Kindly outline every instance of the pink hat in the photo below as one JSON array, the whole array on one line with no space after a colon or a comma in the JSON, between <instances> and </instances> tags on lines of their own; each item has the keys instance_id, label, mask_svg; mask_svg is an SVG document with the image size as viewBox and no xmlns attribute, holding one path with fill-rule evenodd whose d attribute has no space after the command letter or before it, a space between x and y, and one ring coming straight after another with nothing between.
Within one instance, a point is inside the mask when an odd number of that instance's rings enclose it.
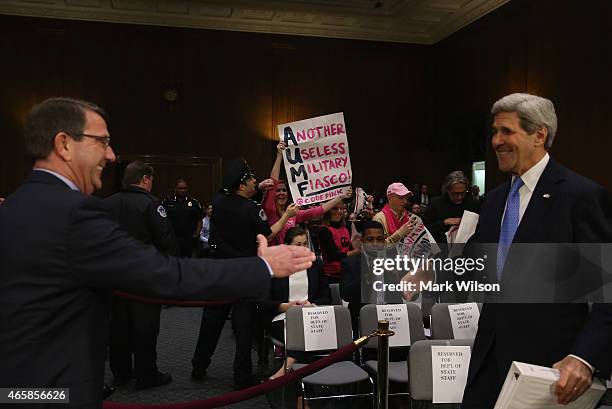
<instances>
[{"instance_id":1,"label":"pink hat","mask_svg":"<svg viewBox=\"0 0 612 409\"><path fill-rule=\"evenodd\" d=\"M388 196L391 193L395 194L399 196L404 196L412 193L401 183L397 182L389 185L386 192Z\"/></svg>"}]
</instances>

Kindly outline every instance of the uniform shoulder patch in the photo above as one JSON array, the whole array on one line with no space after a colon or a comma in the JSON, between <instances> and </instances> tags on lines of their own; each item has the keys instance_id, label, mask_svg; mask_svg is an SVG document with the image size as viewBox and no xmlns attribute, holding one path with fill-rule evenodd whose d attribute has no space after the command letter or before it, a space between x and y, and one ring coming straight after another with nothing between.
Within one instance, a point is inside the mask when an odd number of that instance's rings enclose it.
<instances>
[{"instance_id":1,"label":"uniform shoulder patch","mask_svg":"<svg viewBox=\"0 0 612 409\"><path fill-rule=\"evenodd\" d=\"M157 211L159 215L163 218L166 218L167 216L167 214L165 209L162 204L157 207Z\"/></svg>"},{"instance_id":2,"label":"uniform shoulder patch","mask_svg":"<svg viewBox=\"0 0 612 409\"><path fill-rule=\"evenodd\" d=\"M267 221L267 217L263 209L260 209L259 214L260 219L263 221Z\"/></svg>"}]
</instances>

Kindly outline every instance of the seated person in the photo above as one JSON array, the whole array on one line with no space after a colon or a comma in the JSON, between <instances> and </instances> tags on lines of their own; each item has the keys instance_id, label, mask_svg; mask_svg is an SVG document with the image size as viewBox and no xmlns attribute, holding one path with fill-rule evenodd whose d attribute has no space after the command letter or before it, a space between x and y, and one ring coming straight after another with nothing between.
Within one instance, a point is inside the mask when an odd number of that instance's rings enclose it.
<instances>
[{"instance_id":1,"label":"seated person","mask_svg":"<svg viewBox=\"0 0 612 409\"><path fill-rule=\"evenodd\" d=\"M341 271L340 292L341 298L349 303L348 306L351 316L354 336L357 337L358 331L358 320L360 309L366 303L362 303L362 284L361 280L362 266L362 258L369 254L375 254L379 251L384 250L386 237L381 223L374 221L368 221L363 224L362 239L362 250L364 254L357 254L344 258L341 263Z\"/></svg>"},{"instance_id":2,"label":"seated person","mask_svg":"<svg viewBox=\"0 0 612 409\"><path fill-rule=\"evenodd\" d=\"M316 261L310 269L296 273L292 277L272 280L269 299L263 303L270 320L280 316L293 306L311 306L331 304L331 295L328 282L323 273L321 263ZM306 232L302 227L294 227L287 231L285 237L285 244L289 244L307 247L308 243ZM270 327L270 335L279 340L284 341L284 319L276 319ZM285 368L290 368L299 358L296 352L288 351L287 363L269 378L274 379L285 374Z\"/></svg>"}]
</instances>

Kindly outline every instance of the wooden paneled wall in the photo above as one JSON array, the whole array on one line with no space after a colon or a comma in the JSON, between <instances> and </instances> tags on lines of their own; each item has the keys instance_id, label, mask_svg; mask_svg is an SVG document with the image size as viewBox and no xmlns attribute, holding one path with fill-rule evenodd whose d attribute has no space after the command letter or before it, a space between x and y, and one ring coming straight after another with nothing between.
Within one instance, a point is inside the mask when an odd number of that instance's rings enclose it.
<instances>
[{"instance_id":1,"label":"wooden paneled wall","mask_svg":"<svg viewBox=\"0 0 612 409\"><path fill-rule=\"evenodd\" d=\"M31 106L49 96L64 95L95 101L110 111L113 146L120 156L193 157L227 160L239 156L245 157L262 178L267 175L274 159L276 124L339 111L345 112L356 184L379 193L392 181L427 183L436 192L448 170L461 169L469 171L472 161L487 159L487 182L490 188L502 180L489 147L490 105L498 98L510 92L526 91L547 96L555 102L559 118L559 134L551 153L566 165L612 189L612 176L608 156L612 148L612 81L611 77L612 3L607 1L514 0L434 46L423 46L258 34L0 16L0 138L4 152L0 167L0 197L19 185L31 164L24 154L22 131L25 115ZM201 168L186 171L192 192L206 202L209 198L215 175L198 176ZM114 183L108 183L102 194L109 194ZM177 94L174 102L167 90ZM172 186L158 186L160 192Z\"/></svg>"},{"instance_id":2,"label":"wooden paneled wall","mask_svg":"<svg viewBox=\"0 0 612 409\"><path fill-rule=\"evenodd\" d=\"M455 151L467 157L487 156L487 186L493 187L506 177L497 170L496 161L490 146L490 108L497 99L512 92L526 92L544 96L554 101L559 122L558 134L550 153L567 166L612 190L612 169L609 158L612 146L612 54L609 50L612 43L612 2L604 0L581 1L531 0L515 0L434 46L436 66L435 133L441 144L447 146L456 145Z\"/></svg>"},{"instance_id":3,"label":"wooden paneled wall","mask_svg":"<svg viewBox=\"0 0 612 409\"><path fill-rule=\"evenodd\" d=\"M69 21L0 16L0 51L3 55L3 74L0 78L0 112L6 119L0 126L1 137L15 155L1 164L0 195L9 192L19 184L29 164L23 156L22 127L28 108L49 96L64 95L94 101L109 110L113 148L121 156L207 157L227 160L240 156L245 157L261 178L269 174L275 155L276 124L339 111L345 112L355 178L358 185L379 191L396 178L415 183L423 177L439 178L427 170L415 175L412 164L427 156L426 141L430 134L432 102L427 78L431 47L242 33ZM211 186L202 186L197 169L185 170L192 192L204 201L210 200ZM164 97L168 90L176 92L176 101L170 102ZM113 183L107 183L103 195L109 193ZM165 191L172 186L158 186L159 191Z\"/></svg>"}]
</instances>

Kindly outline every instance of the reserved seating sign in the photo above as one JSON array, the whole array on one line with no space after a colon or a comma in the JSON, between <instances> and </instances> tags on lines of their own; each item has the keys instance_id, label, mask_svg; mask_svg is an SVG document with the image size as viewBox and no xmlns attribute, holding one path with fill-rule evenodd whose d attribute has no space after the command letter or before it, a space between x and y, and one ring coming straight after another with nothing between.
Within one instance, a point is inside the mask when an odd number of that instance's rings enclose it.
<instances>
[{"instance_id":1,"label":"reserved seating sign","mask_svg":"<svg viewBox=\"0 0 612 409\"><path fill-rule=\"evenodd\" d=\"M449 305L448 309L451 321L453 331L454 339L474 339L478 329L478 324L480 312L476 303L465 303L463 304Z\"/></svg>"},{"instance_id":2,"label":"reserved seating sign","mask_svg":"<svg viewBox=\"0 0 612 409\"><path fill-rule=\"evenodd\" d=\"M309 307L303 308L302 313L304 328L305 351L312 351L334 349L338 349L334 306L322 306L320 307Z\"/></svg>"},{"instance_id":3,"label":"reserved seating sign","mask_svg":"<svg viewBox=\"0 0 612 409\"><path fill-rule=\"evenodd\" d=\"M389 347L406 346L411 345L410 331L409 326L408 313L406 304L390 304L388 305L377 305L377 316L378 320L385 320L389 322L389 330L394 332L395 334L389 338Z\"/></svg>"},{"instance_id":4,"label":"reserved seating sign","mask_svg":"<svg viewBox=\"0 0 612 409\"><path fill-rule=\"evenodd\" d=\"M469 346L432 346L432 364L433 386L433 396L432 403L461 403L463 399L463 395L467 379L471 350Z\"/></svg>"}]
</instances>

